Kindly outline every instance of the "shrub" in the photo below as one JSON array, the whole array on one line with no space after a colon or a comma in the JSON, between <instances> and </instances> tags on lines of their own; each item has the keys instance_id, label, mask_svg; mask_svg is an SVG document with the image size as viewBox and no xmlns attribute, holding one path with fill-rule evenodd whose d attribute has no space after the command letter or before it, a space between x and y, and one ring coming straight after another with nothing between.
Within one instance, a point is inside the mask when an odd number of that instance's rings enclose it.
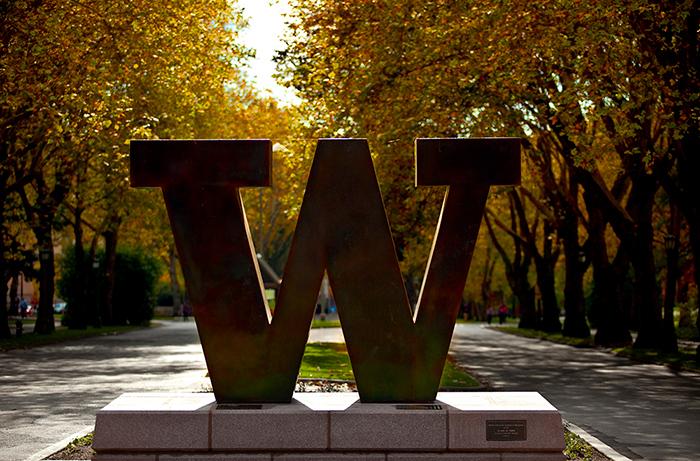
<instances>
[{"instance_id":1,"label":"shrub","mask_svg":"<svg viewBox=\"0 0 700 461\"><path fill-rule=\"evenodd\" d=\"M160 265L157 259L145 253L141 248L122 248L117 253L115 272L115 283L113 297L113 310L116 323L123 323L125 319L130 325L146 324L152 319L155 302L155 288L161 269Z\"/></svg>"},{"instance_id":2,"label":"shrub","mask_svg":"<svg viewBox=\"0 0 700 461\"><path fill-rule=\"evenodd\" d=\"M114 287L112 301L112 324L147 324L153 315L156 282L161 272L161 266L156 258L147 254L141 248L119 248L116 254ZM85 280L79 280L75 269L76 261L74 248L66 248L60 263L60 276L57 286L60 294L67 304L65 317L69 318L76 309L70 309L80 300L78 292L79 287L86 287L85 299L89 309L83 309L86 313L97 311L105 314L104 295L106 285L105 272L105 256L103 250L97 253L98 268L93 268L91 262L86 262Z\"/></svg>"},{"instance_id":3,"label":"shrub","mask_svg":"<svg viewBox=\"0 0 700 461\"><path fill-rule=\"evenodd\" d=\"M161 306L174 306L174 300L172 290L170 285L166 282L160 282L157 286L156 293L157 291L157 298L156 305Z\"/></svg>"},{"instance_id":4,"label":"shrub","mask_svg":"<svg viewBox=\"0 0 700 461\"><path fill-rule=\"evenodd\" d=\"M62 253L59 263L59 278L56 285L58 294L66 303L66 308L63 313L62 324L72 326L71 318L77 312L82 310L86 318L86 323L95 323L96 313L100 307L99 304L101 294L102 296L101 278L98 278L98 273L92 267L92 263L86 254L83 262L86 272L82 280L77 273L77 262L75 248L73 246L65 249ZM78 302L83 302L87 304L84 309L77 309ZM84 289L84 297L81 301L79 291Z\"/></svg>"}]
</instances>

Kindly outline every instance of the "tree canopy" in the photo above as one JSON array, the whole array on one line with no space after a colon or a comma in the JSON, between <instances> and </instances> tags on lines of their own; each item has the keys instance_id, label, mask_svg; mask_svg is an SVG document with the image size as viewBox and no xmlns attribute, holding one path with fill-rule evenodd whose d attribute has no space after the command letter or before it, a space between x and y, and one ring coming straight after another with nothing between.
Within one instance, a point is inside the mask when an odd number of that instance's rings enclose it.
<instances>
[{"instance_id":1,"label":"tree canopy","mask_svg":"<svg viewBox=\"0 0 700 461\"><path fill-rule=\"evenodd\" d=\"M516 195L510 195L510 206L494 214L502 225L493 227L514 239L514 251L524 251L522 258L547 256L549 266L557 262L547 247L553 236L562 245L565 268L564 306L567 314L563 332L573 336L587 336L583 280L587 268L593 266L595 309L604 315L598 337L605 344L629 341L629 325L639 329L638 346L657 346L675 341L659 333L662 316L656 278L654 208L664 193L681 209L688 225L692 252L697 257L697 209L688 203L697 186L684 175L697 173L698 79L698 2L616 1L612 2L544 1L455 1L419 2L414 0L345 2L319 0L295 3L296 14L287 49L279 58L288 83L296 87L310 108L310 119L323 131L338 135L368 136L377 152L390 214L401 214L395 229L400 243L421 234L421 226L402 226L403 222L426 224L424 192L410 190L410 141L419 136L521 136L528 159L529 175ZM519 278L513 266L509 278L522 306L531 288L527 267ZM633 275L635 297L631 312L621 312L620 292L629 274ZM424 258L428 246L411 240L410 246ZM545 277L538 289L551 294L552 277ZM545 236L533 241L533 231ZM489 232L495 245L497 233ZM505 222L510 212L512 224Z\"/></svg>"},{"instance_id":2,"label":"tree canopy","mask_svg":"<svg viewBox=\"0 0 700 461\"><path fill-rule=\"evenodd\" d=\"M237 42L237 33L244 24L240 11L226 0L190 1L163 4L141 1L43 1L7 1L3 5L0 63L1 158L0 189L3 199L2 222L3 226L2 271L4 283L18 270L9 266L13 245L43 248L39 278L42 293L36 331L50 332L52 328L54 230L72 226L77 252L82 254L85 231L92 239L86 250L94 255L97 239L104 236L107 247L115 247L121 223L148 210L148 196L128 189L128 140L135 138L181 138L249 135L252 124L246 117L274 109L274 104L261 102L243 76L242 65L250 53ZM18 244L8 220L19 213L34 236Z\"/></svg>"},{"instance_id":3,"label":"tree canopy","mask_svg":"<svg viewBox=\"0 0 700 461\"><path fill-rule=\"evenodd\" d=\"M255 92L243 70L252 52L239 44L238 33L246 24L241 11L229 0L184 1L161 4L139 0L92 1L14 0L0 4L0 199L0 272L5 283L20 272L36 278L42 287L36 332L51 332L55 246L75 246L76 278L88 277L96 253L103 250L104 306L110 306L117 245L144 245L166 264L173 293L179 295L177 256L159 193L128 188L128 140L138 138L272 138L275 144L273 188L242 191L256 248L281 274L317 137L367 137L371 147L409 296L415 301L431 245L443 189L414 187L413 140L419 137L512 136L523 138L523 184L492 192L465 294L474 315L511 294L522 326L587 338L594 326L599 345L628 344L635 329L638 347L676 348L673 308L677 304L697 308L700 246L698 100L698 30L700 15L697 0L532 1L294 0L286 48L278 53L279 80L297 89L302 103L287 109ZM72 328L112 321L110 311L95 312L84 293L74 295ZM684 309L680 323L689 324L692 309Z\"/></svg>"}]
</instances>

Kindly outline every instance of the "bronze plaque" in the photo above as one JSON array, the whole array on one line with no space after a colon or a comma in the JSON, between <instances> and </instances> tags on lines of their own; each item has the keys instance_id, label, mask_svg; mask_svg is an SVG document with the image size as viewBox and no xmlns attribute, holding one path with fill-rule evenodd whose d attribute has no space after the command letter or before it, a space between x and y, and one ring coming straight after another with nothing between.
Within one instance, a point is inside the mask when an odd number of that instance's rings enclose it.
<instances>
[{"instance_id":1,"label":"bronze plaque","mask_svg":"<svg viewBox=\"0 0 700 461\"><path fill-rule=\"evenodd\" d=\"M442 410L442 406L438 404L401 404L396 406L396 410Z\"/></svg>"},{"instance_id":2,"label":"bronze plaque","mask_svg":"<svg viewBox=\"0 0 700 461\"><path fill-rule=\"evenodd\" d=\"M263 407L262 404L217 404L217 410L262 410Z\"/></svg>"},{"instance_id":3,"label":"bronze plaque","mask_svg":"<svg viewBox=\"0 0 700 461\"><path fill-rule=\"evenodd\" d=\"M527 440L527 425L526 420L486 420L486 441L523 441Z\"/></svg>"}]
</instances>

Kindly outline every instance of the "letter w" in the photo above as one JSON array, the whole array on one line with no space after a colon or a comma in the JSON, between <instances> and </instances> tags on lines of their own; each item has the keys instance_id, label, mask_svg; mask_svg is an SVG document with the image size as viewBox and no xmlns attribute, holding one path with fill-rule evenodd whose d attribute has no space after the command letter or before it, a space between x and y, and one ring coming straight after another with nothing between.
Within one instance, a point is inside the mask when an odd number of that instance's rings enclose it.
<instances>
[{"instance_id":1,"label":"letter w","mask_svg":"<svg viewBox=\"0 0 700 461\"><path fill-rule=\"evenodd\" d=\"M216 399L220 402L283 402L291 400L324 271L328 273L362 402L431 402L436 396L490 185L520 182L520 146L517 138L476 138L472 139L417 139L416 144L416 185L448 186L417 306L412 314L394 249L394 245L366 140L320 140L315 154L273 317L270 313L263 292L260 274L239 188L270 186L271 166L270 140L167 141L131 141L131 185L162 188Z\"/></svg>"}]
</instances>

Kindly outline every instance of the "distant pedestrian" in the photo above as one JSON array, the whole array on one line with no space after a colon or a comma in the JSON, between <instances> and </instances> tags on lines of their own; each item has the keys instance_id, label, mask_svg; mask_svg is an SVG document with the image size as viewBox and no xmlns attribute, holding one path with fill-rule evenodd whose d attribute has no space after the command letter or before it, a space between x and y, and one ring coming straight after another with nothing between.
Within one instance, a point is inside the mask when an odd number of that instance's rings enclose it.
<instances>
[{"instance_id":1,"label":"distant pedestrian","mask_svg":"<svg viewBox=\"0 0 700 461\"><path fill-rule=\"evenodd\" d=\"M487 323L490 325L492 321L494 314L494 310L492 307L488 307L486 313Z\"/></svg>"},{"instance_id":2,"label":"distant pedestrian","mask_svg":"<svg viewBox=\"0 0 700 461\"><path fill-rule=\"evenodd\" d=\"M28 309L28 305L27 301L23 298L22 298L19 303L19 309L21 318L23 319L26 317Z\"/></svg>"},{"instance_id":3,"label":"distant pedestrian","mask_svg":"<svg viewBox=\"0 0 700 461\"><path fill-rule=\"evenodd\" d=\"M188 321L189 316L192 315L192 308L189 302L184 302L186 303L183 303L182 311L183 317L183 321Z\"/></svg>"},{"instance_id":4,"label":"distant pedestrian","mask_svg":"<svg viewBox=\"0 0 700 461\"><path fill-rule=\"evenodd\" d=\"M506 305L505 304L501 304L498 310L499 322L499 324L504 324L506 320L506 318L508 314L508 309Z\"/></svg>"}]
</instances>

